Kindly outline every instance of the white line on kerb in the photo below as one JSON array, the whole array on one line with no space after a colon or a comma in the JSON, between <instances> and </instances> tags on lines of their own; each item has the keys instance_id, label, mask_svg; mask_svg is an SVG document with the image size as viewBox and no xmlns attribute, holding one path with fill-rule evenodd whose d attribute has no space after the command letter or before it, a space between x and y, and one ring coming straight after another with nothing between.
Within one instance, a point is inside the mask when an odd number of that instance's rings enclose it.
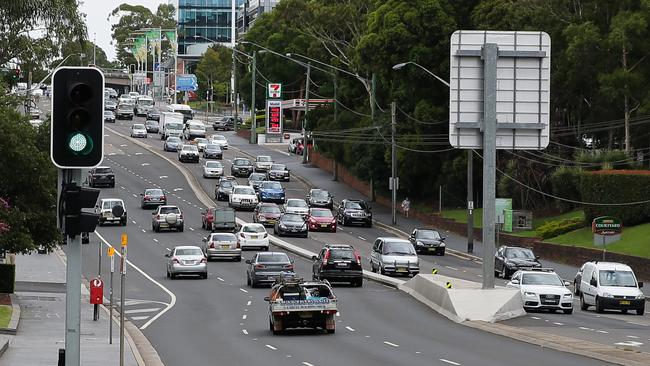
<instances>
[{"instance_id":1,"label":"white line on kerb","mask_svg":"<svg viewBox=\"0 0 650 366\"><path fill-rule=\"evenodd\" d=\"M399 345L391 342L385 341L383 343L390 346L395 347L399 347Z\"/></svg>"},{"instance_id":2,"label":"white line on kerb","mask_svg":"<svg viewBox=\"0 0 650 366\"><path fill-rule=\"evenodd\" d=\"M248 291L244 289L240 288L240 292L241 291L245 293L248 293Z\"/></svg>"},{"instance_id":3,"label":"white line on kerb","mask_svg":"<svg viewBox=\"0 0 650 366\"><path fill-rule=\"evenodd\" d=\"M174 306L176 302L176 295L160 283L154 279L142 270L127 259L125 262L136 270L146 278L155 284L159 287L170 296L171 302L160 312L154 316L140 328L141 330L145 329L151 324ZM96 231L94 232L102 242L109 247L113 247L108 241ZM119 257L121 255L116 249L116 253Z\"/></svg>"},{"instance_id":4,"label":"white line on kerb","mask_svg":"<svg viewBox=\"0 0 650 366\"><path fill-rule=\"evenodd\" d=\"M270 349L275 350L277 350L277 348L272 346L268 344L265 345L265 346Z\"/></svg>"},{"instance_id":5,"label":"white line on kerb","mask_svg":"<svg viewBox=\"0 0 650 366\"><path fill-rule=\"evenodd\" d=\"M440 361L450 364L455 365L457 366L461 364L456 362L455 362L445 359L441 359L443 358L439 359Z\"/></svg>"}]
</instances>

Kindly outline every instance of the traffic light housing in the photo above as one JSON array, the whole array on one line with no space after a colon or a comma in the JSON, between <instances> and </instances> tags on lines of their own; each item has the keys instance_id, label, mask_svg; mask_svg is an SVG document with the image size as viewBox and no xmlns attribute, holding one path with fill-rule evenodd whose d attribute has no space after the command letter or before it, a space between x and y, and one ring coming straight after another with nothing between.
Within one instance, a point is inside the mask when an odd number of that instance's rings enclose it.
<instances>
[{"instance_id":1,"label":"traffic light housing","mask_svg":"<svg viewBox=\"0 0 650 366\"><path fill-rule=\"evenodd\" d=\"M99 189L76 186L76 183L67 183L63 188L61 197L60 208L63 215L63 230L64 234L70 237L74 237L84 232L93 232L98 224L100 214L90 212L85 212L81 209L88 208L94 208L96 204L100 191Z\"/></svg>"},{"instance_id":2,"label":"traffic light housing","mask_svg":"<svg viewBox=\"0 0 650 366\"><path fill-rule=\"evenodd\" d=\"M16 68L18 69L13 69L11 72L11 79L14 83L19 81L20 79L21 72L20 69Z\"/></svg>"},{"instance_id":3,"label":"traffic light housing","mask_svg":"<svg viewBox=\"0 0 650 366\"><path fill-rule=\"evenodd\" d=\"M103 158L104 120L103 116L104 106L104 75L99 69L86 67L63 67L56 70L52 77L52 112L51 135L51 159L58 168L91 168L100 164Z\"/></svg>"}]
</instances>

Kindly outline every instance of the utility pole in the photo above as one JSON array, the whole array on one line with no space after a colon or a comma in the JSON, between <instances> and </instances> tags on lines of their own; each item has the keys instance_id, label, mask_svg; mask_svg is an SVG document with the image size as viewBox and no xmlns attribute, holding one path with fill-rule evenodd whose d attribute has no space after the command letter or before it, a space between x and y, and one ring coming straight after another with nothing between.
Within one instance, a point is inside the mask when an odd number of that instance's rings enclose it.
<instances>
[{"instance_id":1,"label":"utility pole","mask_svg":"<svg viewBox=\"0 0 650 366\"><path fill-rule=\"evenodd\" d=\"M233 45L232 56L232 78L233 82L232 95L231 101L233 105L234 109L233 115L234 119L234 131L236 132L238 128L238 117L237 94L237 87L236 72L236 68L235 45Z\"/></svg>"},{"instance_id":2,"label":"utility pole","mask_svg":"<svg viewBox=\"0 0 650 366\"><path fill-rule=\"evenodd\" d=\"M396 213L397 195L398 183L398 179L396 175L396 144L395 140L396 128L396 102L393 101L391 104L391 182L390 187L392 191L391 194L392 208L391 206L392 218L392 224L396 226L396 220L397 218Z\"/></svg>"},{"instance_id":3,"label":"utility pole","mask_svg":"<svg viewBox=\"0 0 650 366\"><path fill-rule=\"evenodd\" d=\"M113 338L113 331L112 333L113 328L112 326L113 322L112 318L113 312L113 286L114 264L114 252L115 252L113 247L108 247L108 254L110 258L110 268L109 291L109 344L112 344Z\"/></svg>"},{"instance_id":4,"label":"utility pole","mask_svg":"<svg viewBox=\"0 0 650 366\"><path fill-rule=\"evenodd\" d=\"M125 279L127 262L126 259L127 255L127 251L128 237L126 233L122 233L121 238L121 256L120 293L120 348L119 346L120 354L120 360L119 365L124 366L124 300L126 295L125 290Z\"/></svg>"},{"instance_id":5,"label":"utility pole","mask_svg":"<svg viewBox=\"0 0 650 366\"><path fill-rule=\"evenodd\" d=\"M338 126L338 100L337 102L338 85L337 74L338 73L334 72L333 77L334 110L334 122L335 126ZM335 156L334 160L333 178L334 182L338 180L338 162Z\"/></svg>"},{"instance_id":6,"label":"utility pole","mask_svg":"<svg viewBox=\"0 0 650 366\"><path fill-rule=\"evenodd\" d=\"M251 118L251 123L250 144L256 144L257 142L256 127L257 129L256 120L255 92L256 86L256 58L257 52L255 49L252 54L252 67L251 74L252 72L251 81L251 114L252 120Z\"/></svg>"},{"instance_id":7,"label":"utility pole","mask_svg":"<svg viewBox=\"0 0 650 366\"><path fill-rule=\"evenodd\" d=\"M373 73L371 79L371 92L370 94L371 120L374 126L375 123L375 111L376 107L375 103L376 83L376 75L377 74ZM375 201L375 197L374 180L371 174L370 179L370 201L373 202Z\"/></svg>"},{"instance_id":8,"label":"utility pole","mask_svg":"<svg viewBox=\"0 0 650 366\"><path fill-rule=\"evenodd\" d=\"M96 65L96 33L93 33L94 36L93 41L93 65L97 66Z\"/></svg>"},{"instance_id":9,"label":"utility pole","mask_svg":"<svg viewBox=\"0 0 650 366\"><path fill-rule=\"evenodd\" d=\"M473 193L473 150L468 148L467 153L467 239L468 237L467 246L467 253L473 253L473 236L474 232L473 221L473 212L474 208Z\"/></svg>"},{"instance_id":10,"label":"utility pole","mask_svg":"<svg viewBox=\"0 0 650 366\"><path fill-rule=\"evenodd\" d=\"M174 94L173 101L175 105L177 102L177 88L178 66L178 36L176 28L174 31L174 35L175 39L173 47L174 49L174 87L173 94Z\"/></svg>"},{"instance_id":11,"label":"utility pole","mask_svg":"<svg viewBox=\"0 0 650 366\"><path fill-rule=\"evenodd\" d=\"M302 163L304 164L308 162L308 149L307 130L308 122L307 118L309 109L309 102L310 80L310 75L311 65L309 61L307 64L306 80L305 103L305 111L303 125L303 156Z\"/></svg>"}]
</instances>

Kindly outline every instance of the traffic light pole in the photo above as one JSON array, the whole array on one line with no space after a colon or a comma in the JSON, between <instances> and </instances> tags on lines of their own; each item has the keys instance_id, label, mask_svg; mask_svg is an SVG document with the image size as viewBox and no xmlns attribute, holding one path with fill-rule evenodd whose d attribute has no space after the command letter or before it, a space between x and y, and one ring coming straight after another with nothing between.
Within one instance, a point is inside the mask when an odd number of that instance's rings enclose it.
<instances>
[{"instance_id":1,"label":"traffic light pole","mask_svg":"<svg viewBox=\"0 0 650 366\"><path fill-rule=\"evenodd\" d=\"M66 323L65 336L65 366L80 366L80 315L81 293L81 238L79 234L72 238L66 237L67 244L66 281L66 315L65 319ZM67 178L66 182L74 182L81 183L81 169L68 169L63 171L63 176Z\"/></svg>"}]
</instances>

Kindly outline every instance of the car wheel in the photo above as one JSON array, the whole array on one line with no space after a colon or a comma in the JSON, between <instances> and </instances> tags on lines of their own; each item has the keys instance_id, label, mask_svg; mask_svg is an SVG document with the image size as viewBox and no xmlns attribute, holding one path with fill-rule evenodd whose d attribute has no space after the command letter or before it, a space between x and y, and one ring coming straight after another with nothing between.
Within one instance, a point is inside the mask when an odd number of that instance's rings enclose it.
<instances>
[{"instance_id":1,"label":"car wheel","mask_svg":"<svg viewBox=\"0 0 650 366\"><path fill-rule=\"evenodd\" d=\"M112 183L110 186L110 188L115 188L115 183Z\"/></svg>"},{"instance_id":2,"label":"car wheel","mask_svg":"<svg viewBox=\"0 0 650 366\"><path fill-rule=\"evenodd\" d=\"M574 280L574 294L577 296L581 295L580 294L579 285Z\"/></svg>"},{"instance_id":3,"label":"car wheel","mask_svg":"<svg viewBox=\"0 0 650 366\"><path fill-rule=\"evenodd\" d=\"M344 226L348 226L349 224L346 218L344 216L341 223L343 227Z\"/></svg>"},{"instance_id":4,"label":"car wheel","mask_svg":"<svg viewBox=\"0 0 650 366\"><path fill-rule=\"evenodd\" d=\"M184 230L184 226L185 225L181 224L178 229L179 232L183 232Z\"/></svg>"},{"instance_id":5,"label":"car wheel","mask_svg":"<svg viewBox=\"0 0 650 366\"><path fill-rule=\"evenodd\" d=\"M170 278L170 273L168 269L166 269L166 277L169 278Z\"/></svg>"},{"instance_id":6,"label":"car wheel","mask_svg":"<svg viewBox=\"0 0 650 366\"><path fill-rule=\"evenodd\" d=\"M361 278L357 280L356 281L355 286L358 287L362 287L363 285L363 279Z\"/></svg>"},{"instance_id":7,"label":"car wheel","mask_svg":"<svg viewBox=\"0 0 650 366\"><path fill-rule=\"evenodd\" d=\"M441 256L444 256L445 254L445 249L442 250L438 252L440 253L437 253Z\"/></svg>"},{"instance_id":8,"label":"car wheel","mask_svg":"<svg viewBox=\"0 0 650 366\"><path fill-rule=\"evenodd\" d=\"M600 299L597 297L596 296L595 302L596 312L598 313L602 313L604 312L604 308L601 303Z\"/></svg>"},{"instance_id":9,"label":"car wheel","mask_svg":"<svg viewBox=\"0 0 650 366\"><path fill-rule=\"evenodd\" d=\"M207 279L208 277L208 275L207 271L201 275L202 279Z\"/></svg>"},{"instance_id":10,"label":"car wheel","mask_svg":"<svg viewBox=\"0 0 650 366\"><path fill-rule=\"evenodd\" d=\"M371 267L371 272L375 273L377 272L373 262L370 263Z\"/></svg>"},{"instance_id":11,"label":"car wheel","mask_svg":"<svg viewBox=\"0 0 650 366\"><path fill-rule=\"evenodd\" d=\"M176 278L176 274L172 272L170 272L170 279L174 279Z\"/></svg>"},{"instance_id":12,"label":"car wheel","mask_svg":"<svg viewBox=\"0 0 650 366\"><path fill-rule=\"evenodd\" d=\"M644 315L644 312L645 308L643 305L643 307L636 309L636 314L640 316Z\"/></svg>"},{"instance_id":13,"label":"car wheel","mask_svg":"<svg viewBox=\"0 0 650 366\"><path fill-rule=\"evenodd\" d=\"M366 225L366 227L371 228L372 226L372 221L369 221Z\"/></svg>"},{"instance_id":14,"label":"car wheel","mask_svg":"<svg viewBox=\"0 0 650 366\"><path fill-rule=\"evenodd\" d=\"M305 233L303 237L304 238L308 238L308 233Z\"/></svg>"},{"instance_id":15,"label":"car wheel","mask_svg":"<svg viewBox=\"0 0 650 366\"><path fill-rule=\"evenodd\" d=\"M335 333L335 329L327 329L327 333L329 334L333 334Z\"/></svg>"},{"instance_id":16,"label":"car wheel","mask_svg":"<svg viewBox=\"0 0 650 366\"><path fill-rule=\"evenodd\" d=\"M251 281L250 276L247 275L247 286L252 286L252 282Z\"/></svg>"},{"instance_id":17,"label":"car wheel","mask_svg":"<svg viewBox=\"0 0 650 366\"><path fill-rule=\"evenodd\" d=\"M236 262L241 262L242 258L241 256L237 257L235 259Z\"/></svg>"},{"instance_id":18,"label":"car wheel","mask_svg":"<svg viewBox=\"0 0 650 366\"><path fill-rule=\"evenodd\" d=\"M572 314L573 310L574 309L563 309L564 314Z\"/></svg>"},{"instance_id":19,"label":"car wheel","mask_svg":"<svg viewBox=\"0 0 650 366\"><path fill-rule=\"evenodd\" d=\"M380 264L379 269L379 273L382 275L386 275L386 273L382 266Z\"/></svg>"},{"instance_id":20,"label":"car wheel","mask_svg":"<svg viewBox=\"0 0 650 366\"><path fill-rule=\"evenodd\" d=\"M585 311L588 310L589 305L585 302L584 297L585 296L581 294L580 297L580 304L581 310Z\"/></svg>"},{"instance_id":21,"label":"car wheel","mask_svg":"<svg viewBox=\"0 0 650 366\"><path fill-rule=\"evenodd\" d=\"M122 220L121 222L121 226L127 226L127 221L126 220Z\"/></svg>"},{"instance_id":22,"label":"car wheel","mask_svg":"<svg viewBox=\"0 0 650 366\"><path fill-rule=\"evenodd\" d=\"M251 287L253 288L257 288L258 286L257 280L256 282L255 279L251 279Z\"/></svg>"}]
</instances>

